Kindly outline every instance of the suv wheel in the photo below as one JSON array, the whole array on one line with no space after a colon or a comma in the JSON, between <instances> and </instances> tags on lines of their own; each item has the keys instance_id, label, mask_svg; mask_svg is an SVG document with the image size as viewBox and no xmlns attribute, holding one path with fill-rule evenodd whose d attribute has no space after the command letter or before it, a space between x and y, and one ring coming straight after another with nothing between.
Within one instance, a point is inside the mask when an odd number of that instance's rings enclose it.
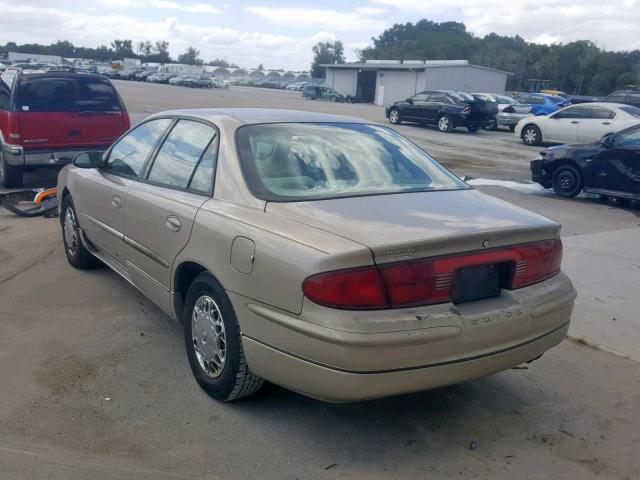
<instances>
[{"instance_id":1,"label":"suv wheel","mask_svg":"<svg viewBox=\"0 0 640 480\"><path fill-rule=\"evenodd\" d=\"M540 130L537 126L533 125L526 125L523 129L521 135L523 142L527 145L534 146L538 146L542 144L542 135Z\"/></svg>"},{"instance_id":2,"label":"suv wheel","mask_svg":"<svg viewBox=\"0 0 640 480\"><path fill-rule=\"evenodd\" d=\"M66 195L63 199L60 211L60 219L62 230L63 241L68 262L74 267L80 269L89 269L93 268L99 264L99 260L87 250L81 239L79 226L75 209L72 201L70 195Z\"/></svg>"},{"instance_id":3,"label":"suv wheel","mask_svg":"<svg viewBox=\"0 0 640 480\"><path fill-rule=\"evenodd\" d=\"M565 165L556 169L553 175L552 185L556 194L563 197L575 197L582 189L582 178L580 172L573 165Z\"/></svg>"},{"instance_id":4,"label":"suv wheel","mask_svg":"<svg viewBox=\"0 0 640 480\"><path fill-rule=\"evenodd\" d=\"M399 110L396 108L392 108L389 112L389 120L391 124L399 124L403 121L401 119Z\"/></svg>"},{"instance_id":5,"label":"suv wheel","mask_svg":"<svg viewBox=\"0 0 640 480\"><path fill-rule=\"evenodd\" d=\"M10 188L21 187L23 182L23 168L19 166L15 166L11 165L6 162L4 157L0 151L0 185L6 188Z\"/></svg>"},{"instance_id":6,"label":"suv wheel","mask_svg":"<svg viewBox=\"0 0 640 480\"><path fill-rule=\"evenodd\" d=\"M452 129L452 125L451 118L447 115L443 115L438 118L437 123L438 130L442 132L448 132Z\"/></svg>"},{"instance_id":7,"label":"suv wheel","mask_svg":"<svg viewBox=\"0 0 640 480\"><path fill-rule=\"evenodd\" d=\"M184 338L189 364L198 383L211 397L223 401L235 400L255 393L263 385L263 380L252 373L247 365L241 341L239 324L231 303L219 282L210 274L206 272L197 276L189 288L186 298L184 318Z\"/></svg>"}]
</instances>

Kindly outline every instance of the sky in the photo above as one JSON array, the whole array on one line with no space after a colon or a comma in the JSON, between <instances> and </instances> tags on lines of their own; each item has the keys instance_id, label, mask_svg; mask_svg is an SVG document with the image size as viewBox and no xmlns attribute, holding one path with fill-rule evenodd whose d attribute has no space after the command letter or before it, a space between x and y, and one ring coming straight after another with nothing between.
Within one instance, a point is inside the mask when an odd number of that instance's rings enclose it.
<instances>
[{"instance_id":1,"label":"sky","mask_svg":"<svg viewBox=\"0 0 640 480\"><path fill-rule=\"evenodd\" d=\"M280 0L268 1L248 0L211 2L199 0L0 0L0 45L7 42L47 44L66 39L78 46L94 47L110 43L114 38L152 41L165 40L170 42L170 53L175 57L191 45L198 49L205 61L220 57L247 68L254 68L261 63L267 68L291 70L307 70L312 60L312 46L319 41L343 40L347 61L356 61L356 51L370 44L371 39L395 23L415 22L422 18L438 21L460 21L466 23L468 30L478 35L494 32L505 35L519 35L529 41L549 43L588 39L609 50L627 50L640 48L640 36L636 33L640 21L640 0L473 0Z\"/></svg>"}]
</instances>

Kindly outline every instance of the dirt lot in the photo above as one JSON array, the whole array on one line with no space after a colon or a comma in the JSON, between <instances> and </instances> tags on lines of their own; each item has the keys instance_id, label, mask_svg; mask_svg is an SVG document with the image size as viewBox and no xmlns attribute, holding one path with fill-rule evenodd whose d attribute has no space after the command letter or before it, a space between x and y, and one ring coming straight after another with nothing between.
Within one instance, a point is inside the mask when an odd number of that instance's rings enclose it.
<instances>
[{"instance_id":1,"label":"dirt lot","mask_svg":"<svg viewBox=\"0 0 640 480\"><path fill-rule=\"evenodd\" d=\"M228 478L293 479L337 478L360 479L472 478L487 479L635 479L640 477L640 368L640 327L637 315L640 261L639 209L624 209L586 197L565 201L529 185L500 183L495 186L479 186L481 190L562 221L566 268L580 292L571 330L572 337L534 363L487 378L439 390L352 405L328 405L270 385L258 395L233 404L219 404L203 394L192 377L186 361L180 328L122 279L107 269L80 273L67 265L56 219L20 219L0 210L0 479L224 479ZM489 179L526 181L528 160L535 153L506 132L491 132L442 134L429 128L405 126L398 128L459 174ZM264 106L336 112L382 121L384 111L376 106L333 104L301 100L299 94L253 89L203 90L120 82L118 86L135 121L154 111L180 107L225 106ZM51 183L53 174L30 174L31 184Z\"/></svg>"}]
</instances>

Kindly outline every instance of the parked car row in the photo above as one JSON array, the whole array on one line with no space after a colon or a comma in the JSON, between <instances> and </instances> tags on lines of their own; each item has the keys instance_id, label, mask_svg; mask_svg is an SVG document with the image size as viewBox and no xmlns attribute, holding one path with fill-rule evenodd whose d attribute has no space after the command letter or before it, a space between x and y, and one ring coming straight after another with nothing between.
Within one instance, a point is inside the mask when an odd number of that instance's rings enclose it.
<instances>
[{"instance_id":1,"label":"parked car row","mask_svg":"<svg viewBox=\"0 0 640 480\"><path fill-rule=\"evenodd\" d=\"M160 72L156 69L151 69L138 68L127 70L114 70L105 74L108 78L123 80L145 81L151 83L160 83L197 88L229 88L230 82L209 75L193 73Z\"/></svg>"}]
</instances>

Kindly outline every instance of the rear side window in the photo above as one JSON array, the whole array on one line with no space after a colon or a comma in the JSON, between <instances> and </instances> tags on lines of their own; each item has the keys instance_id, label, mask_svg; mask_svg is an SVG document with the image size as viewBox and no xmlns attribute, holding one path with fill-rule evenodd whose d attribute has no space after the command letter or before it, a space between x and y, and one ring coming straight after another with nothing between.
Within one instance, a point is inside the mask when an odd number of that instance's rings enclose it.
<instances>
[{"instance_id":1,"label":"rear side window","mask_svg":"<svg viewBox=\"0 0 640 480\"><path fill-rule=\"evenodd\" d=\"M141 172L146 160L165 131L172 121L171 119L157 119L142 124L127 134L114 145L105 164L104 169L113 173L130 177L137 177Z\"/></svg>"},{"instance_id":2,"label":"rear side window","mask_svg":"<svg viewBox=\"0 0 640 480\"><path fill-rule=\"evenodd\" d=\"M106 79L91 77L76 76L70 77L60 77L48 76L32 77L26 76L21 79L19 87L18 110L27 112L74 112L121 111L122 107L116 92L112 85Z\"/></svg>"},{"instance_id":3,"label":"rear side window","mask_svg":"<svg viewBox=\"0 0 640 480\"><path fill-rule=\"evenodd\" d=\"M217 133L212 127L199 122L184 120L180 120L167 137L159 151L148 175L148 181L162 185L187 189L193 174L203 154ZM198 191L209 191L208 186L202 177L206 174L206 165L198 176ZM212 164L211 159L207 159L207 165Z\"/></svg>"},{"instance_id":4,"label":"rear side window","mask_svg":"<svg viewBox=\"0 0 640 480\"><path fill-rule=\"evenodd\" d=\"M637 118L640 118L640 108L633 106L623 106L625 107L620 107L621 110Z\"/></svg>"},{"instance_id":5,"label":"rear side window","mask_svg":"<svg viewBox=\"0 0 640 480\"><path fill-rule=\"evenodd\" d=\"M589 107L589 113L587 118L596 119L611 119L615 118L615 112L603 107Z\"/></svg>"},{"instance_id":6,"label":"rear side window","mask_svg":"<svg viewBox=\"0 0 640 480\"><path fill-rule=\"evenodd\" d=\"M627 102L631 105L638 107L640 107L640 93L632 93L628 95Z\"/></svg>"},{"instance_id":7,"label":"rear side window","mask_svg":"<svg viewBox=\"0 0 640 480\"><path fill-rule=\"evenodd\" d=\"M8 77L3 74L0 78L0 110L9 110L10 108L11 88Z\"/></svg>"}]
</instances>

